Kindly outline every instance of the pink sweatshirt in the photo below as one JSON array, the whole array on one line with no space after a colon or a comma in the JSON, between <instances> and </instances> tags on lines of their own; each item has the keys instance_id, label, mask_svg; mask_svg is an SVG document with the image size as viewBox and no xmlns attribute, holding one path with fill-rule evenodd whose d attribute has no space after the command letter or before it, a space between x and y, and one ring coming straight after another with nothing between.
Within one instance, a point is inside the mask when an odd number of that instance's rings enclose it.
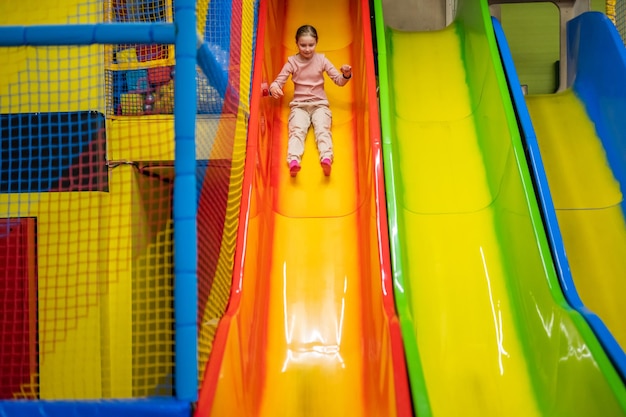
<instances>
[{"instance_id":1,"label":"pink sweatshirt","mask_svg":"<svg viewBox=\"0 0 626 417\"><path fill-rule=\"evenodd\" d=\"M324 90L324 80L323 73L326 72L330 78L336 85L343 86L350 80L343 77L343 74L335 68L331 62L326 58L324 54L315 53L310 60L304 60L298 54L290 56L275 80L271 83L277 85L282 89L291 74L294 85L294 94L293 101L299 102L304 101L308 101L327 100L327 96Z\"/></svg>"}]
</instances>

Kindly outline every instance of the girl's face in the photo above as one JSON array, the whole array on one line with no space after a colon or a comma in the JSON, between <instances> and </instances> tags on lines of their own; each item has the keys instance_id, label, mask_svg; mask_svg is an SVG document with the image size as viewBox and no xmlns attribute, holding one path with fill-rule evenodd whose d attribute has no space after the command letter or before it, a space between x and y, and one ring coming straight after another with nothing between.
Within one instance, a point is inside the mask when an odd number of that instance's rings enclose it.
<instances>
[{"instance_id":1,"label":"girl's face","mask_svg":"<svg viewBox=\"0 0 626 417\"><path fill-rule=\"evenodd\" d=\"M318 41L313 37L309 35L303 35L298 39L297 44L299 50L299 54L306 59L310 59L314 55L316 46Z\"/></svg>"}]
</instances>

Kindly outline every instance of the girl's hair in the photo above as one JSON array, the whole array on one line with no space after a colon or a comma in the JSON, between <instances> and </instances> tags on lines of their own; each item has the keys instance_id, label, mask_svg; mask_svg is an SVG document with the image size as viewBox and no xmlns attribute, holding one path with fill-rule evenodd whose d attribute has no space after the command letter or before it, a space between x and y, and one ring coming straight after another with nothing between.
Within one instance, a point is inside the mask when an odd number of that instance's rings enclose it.
<instances>
[{"instance_id":1,"label":"girl's hair","mask_svg":"<svg viewBox=\"0 0 626 417\"><path fill-rule=\"evenodd\" d=\"M309 25L303 25L297 29L295 37L296 42L298 42L299 38L303 36L309 36L313 37L316 41L317 43L318 39L318 36L317 31L313 26Z\"/></svg>"}]
</instances>

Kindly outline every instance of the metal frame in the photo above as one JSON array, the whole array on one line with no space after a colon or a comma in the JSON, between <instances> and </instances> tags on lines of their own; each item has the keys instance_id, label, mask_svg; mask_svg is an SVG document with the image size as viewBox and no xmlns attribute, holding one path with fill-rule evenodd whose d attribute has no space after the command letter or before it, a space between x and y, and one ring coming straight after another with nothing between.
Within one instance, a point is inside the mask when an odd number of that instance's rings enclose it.
<instances>
[{"instance_id":1,"label":"metal frame","mask_svg":"<svg viewBox=\"0 0 626 417\"><path fill-rule=\"evenodd\" d=\"M577 16L591 9L590 0L487 0L490 7L491 15L501 21L500 6L502 4L544 3L552 3L556 5L559 10L560 21L559 24L559 39L560 43L559 64L559 86L557 91L563 91L568 87L567 72L567 23Z\"/></svg>"}]
</instances>

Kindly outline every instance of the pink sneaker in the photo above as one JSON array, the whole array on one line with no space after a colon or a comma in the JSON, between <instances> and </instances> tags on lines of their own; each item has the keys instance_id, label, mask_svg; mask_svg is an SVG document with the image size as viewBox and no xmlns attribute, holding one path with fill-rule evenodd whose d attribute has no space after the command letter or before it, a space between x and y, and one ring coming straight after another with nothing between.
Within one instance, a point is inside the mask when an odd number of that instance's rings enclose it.
<instances>
[{"instance_id":1,"label":"pink sneaker","mask_svg":"<svg viewBox=\"0 0 626 417\"><path fill-rule=\"evenodd\" d=\"M297 160L291 160L289 164L290 175L291 177L295 177L300 170L302 168Z\"/></svg>"},{"instance_id":2,"label":"pink sneaker","mask_svg":"<svg viewBox=\"0 0 626 417\"><path fill-rule=\"evenodd\" d=\"M329 158L325 158L321 160L321 165L325 176L329 176L331 172L331 167L332 163L330 159Z\"/></svg>"}]
</instances>

